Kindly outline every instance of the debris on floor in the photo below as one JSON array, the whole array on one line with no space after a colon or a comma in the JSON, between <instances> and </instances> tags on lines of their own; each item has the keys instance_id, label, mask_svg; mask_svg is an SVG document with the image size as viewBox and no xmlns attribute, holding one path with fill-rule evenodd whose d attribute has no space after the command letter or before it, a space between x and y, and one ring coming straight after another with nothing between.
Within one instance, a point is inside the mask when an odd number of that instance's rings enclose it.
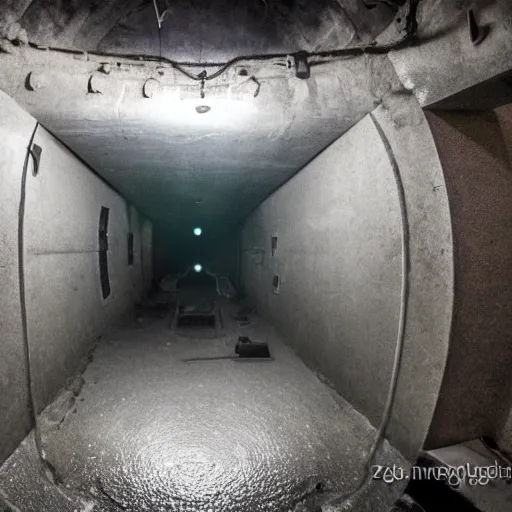
<instances>
[{"instance_id":1,"label":"debris on floor","mask_svg":"<svg viewBox=\"0 0 512 512\"><path fill-rule=\"evenodd\" d=\"M264 342L256 342L252 340L246 336L240 336L236 345L235 349L235 353L237 354L242 358L271 358L270 354L268 344Z\"/></svg>"}]
</instances>

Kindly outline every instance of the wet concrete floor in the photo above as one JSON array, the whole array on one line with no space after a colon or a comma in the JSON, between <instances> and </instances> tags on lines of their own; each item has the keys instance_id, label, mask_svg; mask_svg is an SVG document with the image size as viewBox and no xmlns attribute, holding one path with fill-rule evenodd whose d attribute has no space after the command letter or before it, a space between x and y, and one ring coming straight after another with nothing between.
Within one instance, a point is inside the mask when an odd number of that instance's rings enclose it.
<instances>
[{"instance_id":1,"label":"wet concrete floor","mask_svg":"<svg viewBox=\"0 0 512 512\"><path fill-rule=\"evenodd\" d=\"M0 470L0 489L11 504L24 512L113 511L220 512L249 511L276 512L318 510L322 501L336 493L346 493L357 486L375 433L370 424L318 378L282 341L271 326L254 314L248 315L249 323L235 320L238 306L225 300L221 302L223 327L217 326L217 337L186 337L171 329L172 319L147 311L132 325L114 332L102 339L78 385L63 394L43 414L40 421L43 449L59 484L59 495L50 506L38 504L38 484L30 475L31 456L35 451L29 438ZM267 361L210 360L190 362L186 359L232 356L238 336L249 336L253 341L267 341L273 358ZM380 488L371 488L357 510L389 510L395 491L381 482L374 482ZM405 464L398 453L387 446L383 456L387 463Z\"/></svg>"}]
</instances>

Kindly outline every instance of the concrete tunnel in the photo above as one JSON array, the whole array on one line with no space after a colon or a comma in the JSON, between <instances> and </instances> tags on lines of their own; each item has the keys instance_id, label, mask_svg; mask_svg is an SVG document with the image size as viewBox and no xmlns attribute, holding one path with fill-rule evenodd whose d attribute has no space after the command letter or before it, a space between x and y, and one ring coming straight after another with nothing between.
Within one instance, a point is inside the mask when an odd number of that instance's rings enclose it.
<instances>
[{"instance_id":1,"label":"concrete tunnel","mask_svg":"<svg viewBox=\"0 0 512 512\"><path fill-rule=\"evenodd\" d=\"M512 95L512 5L505 1L441 2L433 0L262 0L202 2L196 0L6 1L0 11L0 512L158 512L509 511L512 500Z\"/></svg>"}]
</instances>

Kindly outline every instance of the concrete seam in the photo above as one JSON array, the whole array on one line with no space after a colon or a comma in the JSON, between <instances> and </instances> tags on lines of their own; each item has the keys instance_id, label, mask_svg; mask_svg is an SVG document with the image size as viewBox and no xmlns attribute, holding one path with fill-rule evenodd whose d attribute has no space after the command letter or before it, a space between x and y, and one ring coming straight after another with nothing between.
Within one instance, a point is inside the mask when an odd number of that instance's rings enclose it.
<instances>
[{"instance_id":1,"label":"concrete seam","mask_svg":"<svg viewBox=\"0 0 512 512\"><path fill-rule=\"evenodd\" d=\"M25 263L24 254L24 229L26 198L26 186L29 161L32 154L31 149L39 124L37 121L28 145L22 173L20 197L18 216L18 263L19 285L20 305L26 373L28 397L28 407L34 433L35 446L43 469L43 476L52 484L54 483L50 475L54 475L52 469L45 459L42 447L41 436L38 419L38 413L35 400L31 353L28 332L28 327L26 306L25 279L24 267Z\"/></svg>"},{"instance_id":2,"label":"concrete seam","mask_svg":"<svg viewBox=\"0 0 512 512\"><path fill-rule=\"evenodd\" d=\"M343 505L346 501L359 495L365 490L372 480L371 468L376 454L384 440L391 416L395 400L401 366L405 334L410 283L409 223L404 187L399 168L390 143L383 130L373 113L369 113L386 151L391 165L395 181L400 207L402 230L401 242L402 248L402 281L400 301L400 312L397 333L397 338L392 371L386 404L382 420L378 429L365 466L365 474L356 488L352 491L336 498L329 503L328 507Z\"/></svg>"},{"instance_id":3,"label":"concrete seam","mask_svg":"<svg viewBox=\"0 0 512 512\"><path fill-rule=\"evenodd\" d=\"M403 182L400 173L399 167L393 152L391 145L378 121L372 113L369 114L380 136L385 148L392 167L399 199L402 229L402 281L400 301L400 314L397 332L397 341L388 398L386 405L384 416L381 423L376 440L369 457L368 470L372 460L386 433L390 421L397 390L398 380L401 367L408 305L410 282L410 273L409 222Z\"/></svg>"},{"instance_id":4,"label":"concrete seam","mask_svg":"<svg viewBox=\"0 0 512 512\"><path fill-rule=\"evenodd\" d=\"M31 362L30 349L28 337L27 316L26 310L25 289L24 262L24 224L26 197L26 183L29 160L31 153L30 151L39 123L36 123L27 148L22 174L20 199L18 213L18 265L19 285L20 307L24 346L24 350L29 401L28 406L33 428L37 423L37 415L33 391L32 371Z\"/></svg>"}]
</instances>

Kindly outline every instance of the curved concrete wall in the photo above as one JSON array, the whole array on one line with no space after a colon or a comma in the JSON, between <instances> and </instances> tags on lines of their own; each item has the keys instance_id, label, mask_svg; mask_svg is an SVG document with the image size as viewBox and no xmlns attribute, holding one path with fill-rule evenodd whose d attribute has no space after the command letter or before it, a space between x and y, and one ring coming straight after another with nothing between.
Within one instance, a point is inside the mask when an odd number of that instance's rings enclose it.
<instances>
[{"instance_id":1,"label":"curved concrete wall","mask_svg":"<svg viewBox=\"0 0 512 512\"><path fill-rule=\"evenodd\" d=\"M34 379L38 384L35 398L40 409L47 404L62 386L73 367L86 353L94 339L111 325L121 320L140 297L142 290L142 274L140 266L140 236L138 215L133 207L127 208L125 200L97 177L45 129L39 126L33 142L43 148L39 173L34 177L30 171L27 177L25 227L25 270L28 334L34 365ZM108 270L111 293L105 300L101 295L98 257L98 224L102 206L109 208L108 235ZM134 233L134 266L128 266L127 238L130 231Z\"/></svg>"},{"instance_id":2,"label":"curved concrete wall","mask_svg":"<svg viewBox=\"0 0 512 512\"><path fill-rule=\"evenodd\" d=\"M433 414L444 369L449 340L453 292L453 269L450 215L442 170L431 134L423 113L414 98L400 95L366 117L319 155L293 178L259 206L248 219L242 231L242 281L244 290L262 312L278 326L304 360L330 380L335 389L376 425L382 418L389 385L401 311L402 269L401 237L403 228L398 191L393 169L398 171L404 189L409 237L409 293L406 304L404 347L396 398L388 433L390 439L407 457L414 458L425 439ZM279 237L276 255L271 255L271 236ZM279 275L279 294L272 290L273 275Z\"/></svg>"},{"instance_id":3,"label":"curved concrete wall","mask_svg":"<svg viewBox=\"0 0 512 512\"><path fill-rule=\"evenodd\" d=\"M28 343L30 350L33 389L36 408L40 410L47 405L77 368L97 337L126 316L151 280L151 224L132 207L127 206L125 199L101 180L48 132L39 125L32 141L43 149L37 175L33 175L33 160L29 159L26 186L23 239L24 243L24 272ZM30 427L27 376L18 281L18 209L25 154L36 122L4 94L0 92L0 108L2 112L0 150L2 203L1 214L2 253L1 274L4 281L0 291L2 314L0 357L1 381L0 461L4 459L23 438ZM99 219L102 206L109 208L108 239L108 269L111 293L105 300L102 296L99 271ZM128 266L128 232L134 233L134 265ZM144 249L144 273L141 253Z\"/></svg>"},{"instance_id":4,"label":"curved concrete wall","mask_svg":"<svg viewBox=\"0 0 512 512\"><path fill-rule=\"evenodd\" d=\"M31 428L31 420L28 408L28 392L20 301L18 262L18 213L20 197L22 171L26 155L26 149L37 122L0 91L0 106L2 114L0 126L0 295L0 463L10 454Z\"/></svg>"}]
</instances>

